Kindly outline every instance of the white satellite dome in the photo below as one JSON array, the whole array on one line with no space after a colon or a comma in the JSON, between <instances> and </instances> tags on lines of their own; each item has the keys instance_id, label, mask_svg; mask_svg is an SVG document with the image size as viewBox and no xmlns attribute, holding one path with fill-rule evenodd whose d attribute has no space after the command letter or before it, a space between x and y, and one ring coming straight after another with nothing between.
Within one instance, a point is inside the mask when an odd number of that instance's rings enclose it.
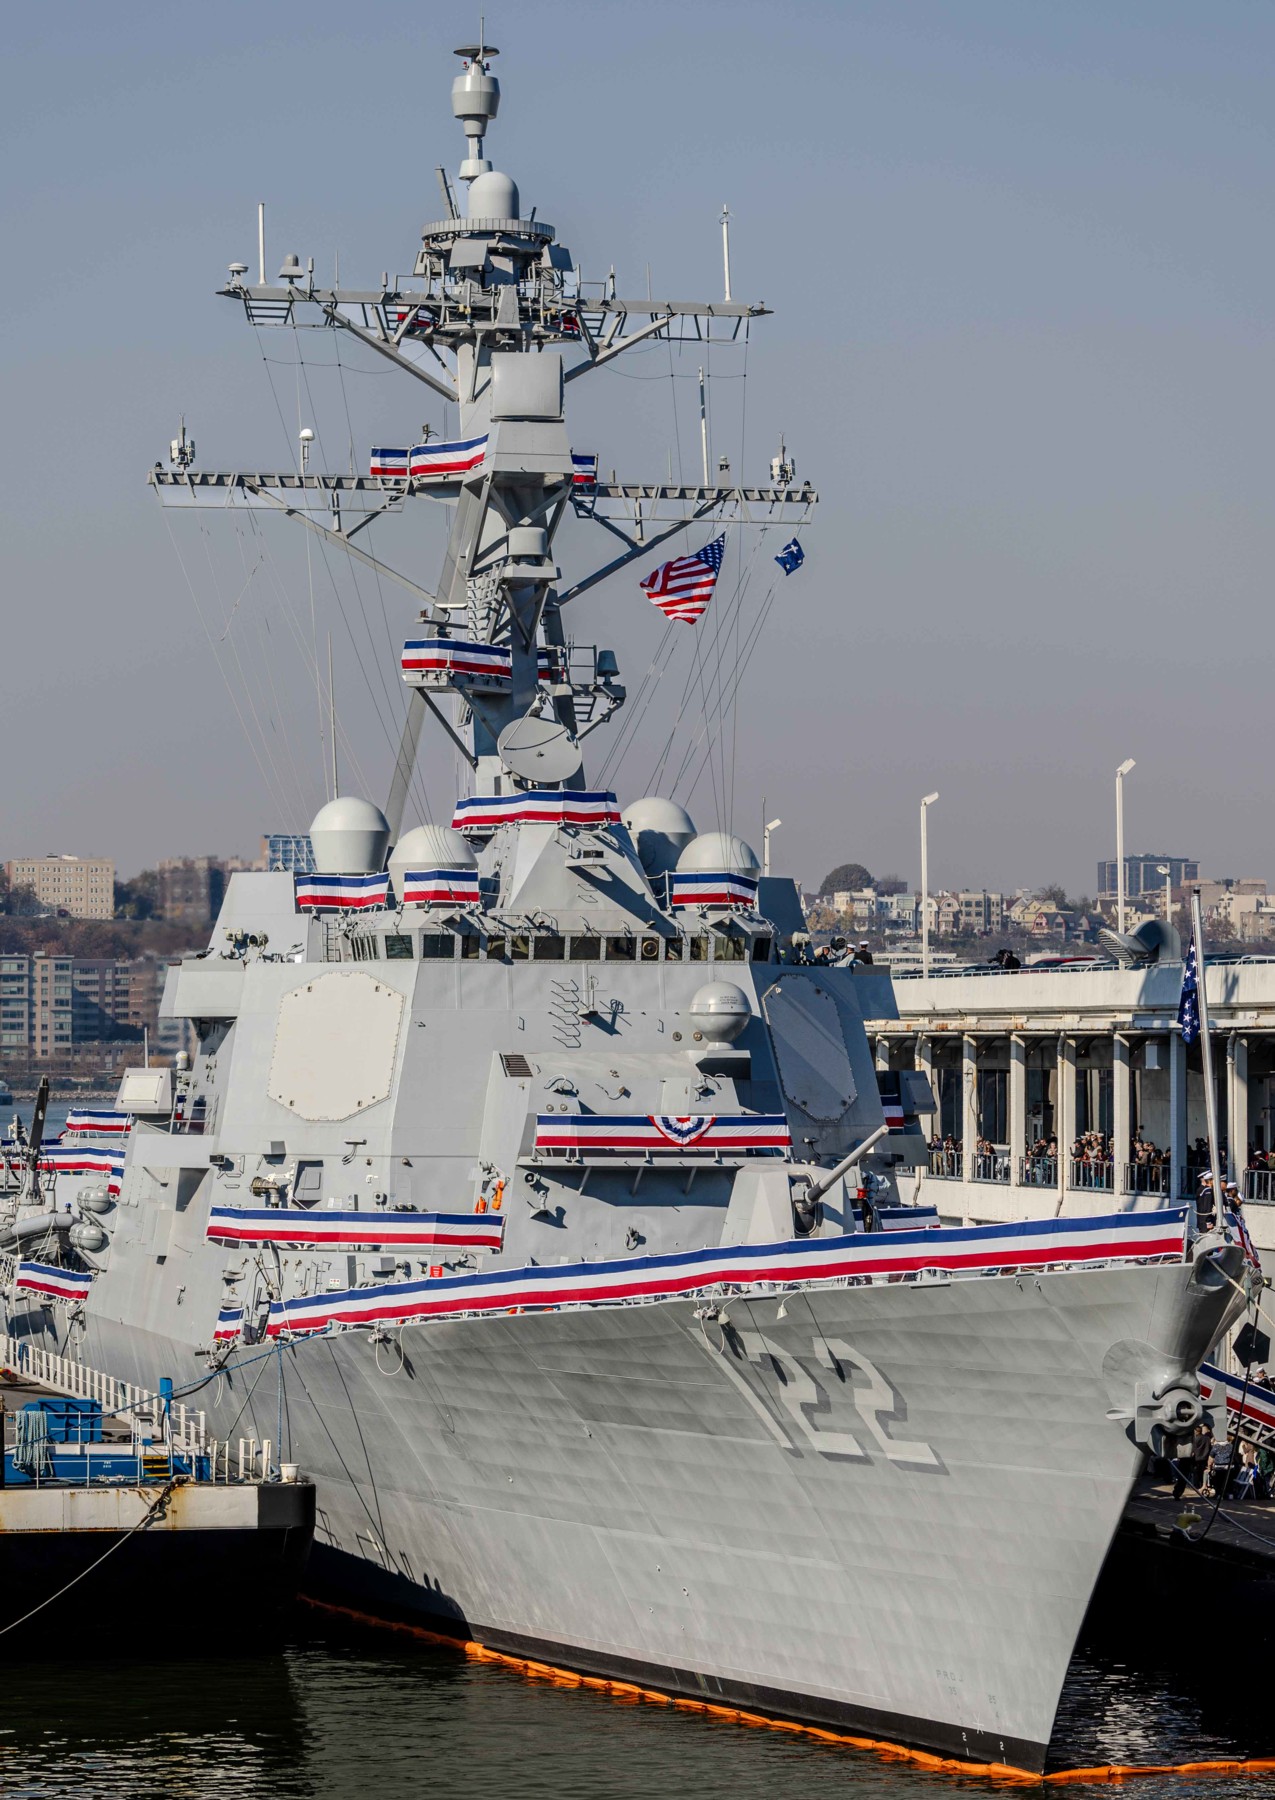
<instances>
[{"instance_id":1,"label":"white satellite dome","mask_svg":"<svg viewBox=\"0 0 1275 1800\"><path fill-rule=\"evenodd\" d=\"M738 985L728 982L711 982L700 987L693 996L689 1012L691 1019L704 1038L717 1043L731 1042L741 1034L752 1015L748 997Z\"/></svg>"},{"instance_id":2,"label":"white satellite dome","mask_svg":"<svg viewBox=\"0 0 1275 1800\"><path fill-rule=\"evenodd\" d=\"M516 182L508 175L496 170L489 170L477 175L470 185L468 200L468 216L472 219L490 219L515 220L519 218L520 195Z\"/></svg>"},{"instance_id":3,"label":"white satellite dome","mask_svg":"<svg viewBox=\"0 0 1275 1800\"><path fill-rule=\"evenodd\" d=\"M402 877L408 870L441 869L472 869L477 867L477 858L465 838L448 827L437 825L425 825L412 828L397 843L389 860L389 869L395 896L401 898L403 887Z\"/></svg>"},{"instance_id":4,"label":"white satellite dome","mask_svg":"<svg viewBox=\"0 0 1275 1800\"><path fill-rule=\"evenodd\" d=\"M695 836L695 826L685 809L672 800L658 796L648 796L632 802L622 813L623 823L633 840L641 865L646 873L653 876L671 871L675 867L682 852Z\"/></svg>"},{"instance_id":5,"label":"white satellite dome","mask_svg":"<svg viewBox=\"0 0 1275 1800\"><path fill-rule=\"evenodd\" d=\"M374 874L383 870L391 830L381 810L367 800L354 796L341 796L325 804L316 815L309 831L316 872L326 874Z\"/></svg>"},{"instance_id":6,"label":"white satellite dome","mask_svg":"<svg viewBox=\"0 0 1275 1800\"><path fill-rule=\"evenodd\" d=\"M760 875L760 863L754 851L742 838L726 832L707 832L695 836L682 851L676 865L679 872L721 872L755 878Z\"/></svg>"}]
</instances>

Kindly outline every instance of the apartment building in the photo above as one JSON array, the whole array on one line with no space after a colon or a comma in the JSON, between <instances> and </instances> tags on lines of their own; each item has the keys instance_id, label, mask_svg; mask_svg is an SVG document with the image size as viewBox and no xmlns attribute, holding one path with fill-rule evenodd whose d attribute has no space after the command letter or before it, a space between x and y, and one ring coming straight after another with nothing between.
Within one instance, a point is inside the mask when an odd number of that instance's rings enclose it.
<instances>
[{"instance_id":1,"label":"apartment building","mask_svg":"<svg viewBox=\"0 0 1275 1800\"><path fill-rule=\"evenodd\" d=\"M39 857L16 858L5 862L6 873L11 888L26 887L31 889L42 907L78 918L109 919L114 915L115 866L113 860L105 858L87 858L66 854L49 854Z\"/></svg>"}]
</instances>

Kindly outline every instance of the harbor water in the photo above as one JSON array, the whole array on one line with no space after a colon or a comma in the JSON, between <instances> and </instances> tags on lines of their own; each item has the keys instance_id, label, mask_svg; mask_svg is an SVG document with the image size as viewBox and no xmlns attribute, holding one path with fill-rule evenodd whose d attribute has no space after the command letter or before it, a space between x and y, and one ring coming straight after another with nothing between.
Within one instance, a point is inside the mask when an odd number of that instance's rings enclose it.
<instances>
[{"instance_id":1,"label":"harbor water","mask_svg":"<svg viewBox=\"0 0 1275 1800\"><path fill-rule=\"evenodd\" d=\"M9 1668L0 1734L0 1791L10 1800L172 1800L258 1800L341 1800L374 1793L382 1800L432 1793L483 1800L664 1800L671 1794L729 1794L732 1800L858 1795L883 1800L951 1791L1016 1792L983 1780L928 1771L807 1738L535 1680L452 1652L383 1636L306 1633L278 1656L207 1662L163 1659L164 1610L157 1595L154 1663L51 1662ZM1128 1662L1090 1644L1079 1653L1064 1693L1051 1766L1193 1761L1272 1754L1275 1738L1263 1671L1245 1669L1241 1628L1228 1642L1225 1632L1174 1663ZM1253 1795L1269 1778L1172 1774L1141 1777L1131 1789L1142 1800ZM249 1609L242 1620L245 1648L252 1645ZM71 1624L65 1649L73 1659L77 1631ZM1112 1792L1087 1784L1061 1792Z\"/></svg>"}]
</instances>

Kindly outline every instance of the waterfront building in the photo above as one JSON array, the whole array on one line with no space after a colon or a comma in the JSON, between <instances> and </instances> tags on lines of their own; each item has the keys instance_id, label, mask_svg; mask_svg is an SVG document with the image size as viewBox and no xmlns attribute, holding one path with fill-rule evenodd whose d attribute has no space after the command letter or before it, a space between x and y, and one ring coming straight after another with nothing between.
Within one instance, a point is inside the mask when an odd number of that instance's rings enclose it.
<instances>
[{"instance_id":1,"label":"waterfront building","mask_svg":"<svg viewBox=\"0 0 1275 1800\"><path fill-rule=\"evenodd\" d=\"M263 837L261 866L269 872L314 873L313 852L309 833L272 833Z\"/></svg>"},{"instance_id":2,"label":"waterfront building","mask_svg":"<svg viewBox=\"0 0 1275 1800\"><path fill-rule=\"evenodd\" d=\"M10 888L25 887L31 889L42 907L78 918L111 919L114 913L115 864L110 858L83 858L75 855L50 853L39 857L16 858L6 861L5 868Z\"/></svg>"},{"instance_id":3,"label":"waterfront building","mask_svg":"<svg viewBox=\"0 0 1275 1800\"><path fill-rule=\"evenodd\" d=\"M1151 896L1163 891L1165 876L1159 871L1167 865L1172 886L1176 888L1195 883L1199 877L1199 862L1195 859L1159 854L1140 853L1125 855L1125 899L1146 895ZM1097 870L1097 894L1103 898L1116 898L1118 889L1118 865L1115 859L1098 861Z\"/></svg>"},{"instance_id":4,"label":"waterfront building","mask_svg":"<svg viewBox=\"0 0 1275 1800\"><path fill-rule=\"evenodd\" d=\"M1172 962L1143 968L1074 965L1064 968L935 972L928 979L895 971L897 1017L868 1019L879 1070L915 1070L927 1076L934 1098L929 1166L916 1175L917 1198L937 1205L943 1217L978 1223L1038 1216L1043 1204L1064 1214L1133 1209L1192 1197L1204 1159L1205 1105L1200 1046L1185 1047L1176 1021L1182 965ZM1275 957L1210 961L1207 976L1219 1121L1227 1176L1240 1182L1258 1244L1275 1250ZM1073 1150L1091 1132L1110 1140L1104 1154ZM912 1198L913 1176L905 1172L906 1197Z\"/></svg>"}]
</instances>

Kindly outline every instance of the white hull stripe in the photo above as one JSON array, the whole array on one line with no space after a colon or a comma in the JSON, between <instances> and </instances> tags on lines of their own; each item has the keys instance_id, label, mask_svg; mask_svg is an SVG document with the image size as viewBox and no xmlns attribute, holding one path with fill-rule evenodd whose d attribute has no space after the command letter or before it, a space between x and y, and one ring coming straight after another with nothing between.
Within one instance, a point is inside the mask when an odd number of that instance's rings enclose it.
<instances>
[{"instance_id":1,"label":"white hull stripe","mask_svg":"<svg viewBox=\"0 0 1275 1800\"><path fill-rule=\"evenodd\" d=\"M901 1275L927 1269L976 1274L1060 1265L1182 1259L1186 1242L1186 1208L1158 1212L901 1233L885 1237L859 1235L716 1248L661 1257L636 1258L408 1281L272 1303L267 1330L273 1335L450 1316L616 1303L648 1303L727 1287L738 1290Z\"/></svg>"},{"instance_id":2,"label":"white hull stripe","mask_svg":"<svg viewBox=\"0 0 1275 1800\"><path fill-rule=\"evenodd\" d=\"M367 1248L428 1247L472 1247L500 1250L503 1238L504 1216L413 1212L308 1211L276 1208L258 1210L212 1207L206 1232L209 1241L222 1244L310 1246L351 1246Z\"/></svg>"}]
</instances>

